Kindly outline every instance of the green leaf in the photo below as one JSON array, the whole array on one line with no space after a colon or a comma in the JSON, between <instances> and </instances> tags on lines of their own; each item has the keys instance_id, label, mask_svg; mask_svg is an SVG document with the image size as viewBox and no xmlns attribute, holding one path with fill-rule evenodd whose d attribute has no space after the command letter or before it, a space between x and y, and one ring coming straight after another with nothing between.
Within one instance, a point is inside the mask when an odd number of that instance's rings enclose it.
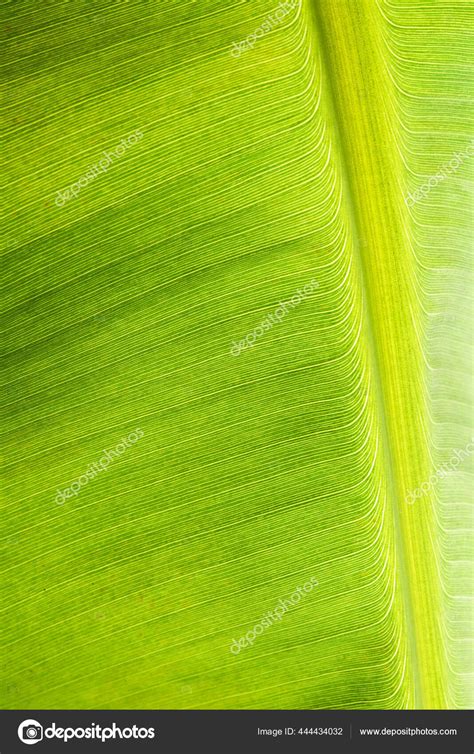
<instances>
[{"instance_id":1,"label":"green leaf","mask_svg":"<svg viewBox=\"0 0 474 754\"><path fill-rule=\"evenodd\" d=\"M8 226L3 254L3 580L3 703L6 708L460 708L472 705L471 516L469 509L471 340L469 336L472 149L470 126L468 4L462 0L292 0L277 7L270 0L224 3L219 0L41 3L23 0L4 5L0 15L7 37L5 62Z\"/></svg>"}]
</instances>

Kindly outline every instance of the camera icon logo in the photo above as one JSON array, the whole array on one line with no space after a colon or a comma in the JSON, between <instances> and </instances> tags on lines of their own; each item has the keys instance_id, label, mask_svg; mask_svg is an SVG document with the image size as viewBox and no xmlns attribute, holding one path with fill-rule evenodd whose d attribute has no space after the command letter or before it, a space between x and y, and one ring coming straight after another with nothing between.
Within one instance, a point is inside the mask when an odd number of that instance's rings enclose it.
<instances>
[{"instance_id":1,"label":"camera icon logo","mask_svg":"<svg viewBox=\"0 0 474 754\"><path fill-rule=\"evenodd\" d=\"M18 738L24 743L29 745L37 743L43 739L43 726L37 721L29 718L21 723L18 728Z\"/></svg>"}]
</instances>

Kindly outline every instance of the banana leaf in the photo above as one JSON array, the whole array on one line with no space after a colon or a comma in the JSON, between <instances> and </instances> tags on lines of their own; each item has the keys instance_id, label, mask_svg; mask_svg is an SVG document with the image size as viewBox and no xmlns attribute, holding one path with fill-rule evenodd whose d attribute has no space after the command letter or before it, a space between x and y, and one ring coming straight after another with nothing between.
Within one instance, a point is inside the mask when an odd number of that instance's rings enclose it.
<instances>
[{"instance_id":1,"label":"banana leaf","mask_svg":"<svg viewBox=\"0 0 474 754\"><path fill-rule=\"evenodd\" d=\"M472 460L470 387L472 372L472 83L469 2L450 0L244 0L72 0L68 2L18 0L2 4L6 229L2 257L2 584L2 706L25 709L319 709L465 708L472 704Z\"/></svg>"}]
</instances>

